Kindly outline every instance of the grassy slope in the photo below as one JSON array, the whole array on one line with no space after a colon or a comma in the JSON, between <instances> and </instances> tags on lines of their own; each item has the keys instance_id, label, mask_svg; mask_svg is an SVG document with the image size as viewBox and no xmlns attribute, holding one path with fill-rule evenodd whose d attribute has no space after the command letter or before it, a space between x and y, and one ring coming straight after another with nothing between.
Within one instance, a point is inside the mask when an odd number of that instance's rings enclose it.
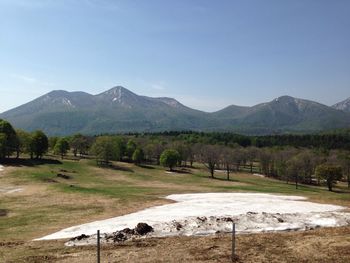
<instances>
[{"instance_id":1,"label":"grassy slope","mask_svg":"<svg viewBox=\"0 0 350 263\"><path fill-rule=\"evenodd\" d=\"M143 208L170 202L162 198L171 193L204 192L230 192L244 191L276 193L307 196L314 201L332 203L350 206L350 192L342 185L337 188L337 192L329 192L323 187L302 186L296 191L294 185L270 179L261 178L244 173L232 174L232 181L228 182L224 180L226 173L216 173L217 179L213 180L208 177L208 173L200 166L194 169L189 169L183 173L166 173L163 168L155 166L139 167L130 164L118 163L112 168L96 168L94 161L84 160L80 161L64 161L60 164L55 163L30 166L28 164L13 168L8 166L4 176L0 177L0 187L13 185L24 188L23 192L8 194L0 194L0 208L8 211L8 216L0 218L0 243L4 244L0 249L0 258L16 260L35 254L35 251L27 247L30 240L70 226L129 213ZM49 242L50 246L54 246L53 251L57 248L62 249L62 242ZM57 177L57 173L62 173L73 177L68 180ZM17 244L15 251L10 243ZM44 246L42 252L45 253L48 248Z\"/></svg>"}]
</instances>

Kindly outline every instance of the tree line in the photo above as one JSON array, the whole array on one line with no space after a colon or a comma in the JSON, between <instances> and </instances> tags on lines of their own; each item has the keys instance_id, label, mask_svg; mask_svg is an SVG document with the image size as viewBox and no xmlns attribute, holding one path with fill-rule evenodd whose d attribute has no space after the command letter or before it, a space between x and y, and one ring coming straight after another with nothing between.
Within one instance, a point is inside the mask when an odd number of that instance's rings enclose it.
<instances>
[{"instance_id":1,"label":"tree line","mask_svg":"<svg viewBox=\"0 0 350 263\"><path fill-rule=\"evenodd\" d=\"M31 158L41 159L48 149L48 138L45 133L39 130L30 133L22 130L15 130L9 122L0 119L0 159L8 158L15 153L17 159L21 153L28 153Z\"/></svg>"},{"instance_id":2,"label":"tree line","mask_svg":"<svg viewBox=\"0 0 350 263\"><path fill-rule=\"evenodd\" d=\"M293 135L265 136L255 137L226 133L169 132L146 134L134 134L89 136L78 134L66 137L48 137L41 131L27 132L20 130L15 130L8 121L0 120L0 160L14 155L18 158L22 154L27 154L32 158L41 158L48 150L64 159L69 151L77 158L94 157L99 165L107 165L112 161L118 161L133 162L137 165L146 164L154 164L166 166L172 171L176 167L192 167L194 162L201 163L207 168L211 178L215 178L217 170L224 171L228 181L233 173L242 171L259 174L264 176L286 181L288 183L293 182L297 189L300 183L307 184L325 184L330 191L338 180L345 180L350 188L350 152L348 147L347 134Z\"/></svg>"}]
</instances>

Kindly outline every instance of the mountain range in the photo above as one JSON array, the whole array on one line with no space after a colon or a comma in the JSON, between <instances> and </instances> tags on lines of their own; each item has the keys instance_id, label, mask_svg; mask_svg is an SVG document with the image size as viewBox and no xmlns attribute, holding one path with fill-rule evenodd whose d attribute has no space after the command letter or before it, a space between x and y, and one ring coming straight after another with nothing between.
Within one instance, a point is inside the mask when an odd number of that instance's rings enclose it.
<instances>
[{"instance_id":1,"label":"mountain range","mask_svg":"<svg viewBox=\"0 0 350 263\"><path fill-rule=\"evenodd\" d=\"M0 114L0 118L10 121L15 127L30 131L40 129L50 135L68 135L76 133L91 134L141 132L155 132L176 130L213 131L231 131L246 134L271 134L293 132L311 132L350 127L350 98L331 107L312 101L285 96L280 97L269 102L247 107L231 105L221 110L211 113L201 111L189 108L174 99L165 97L155 98L138 95L121 86L117 86L100 94L94 95L83 92L69 92L61 90L55 90L30 102Z\"/></svg>"}]
</instances>

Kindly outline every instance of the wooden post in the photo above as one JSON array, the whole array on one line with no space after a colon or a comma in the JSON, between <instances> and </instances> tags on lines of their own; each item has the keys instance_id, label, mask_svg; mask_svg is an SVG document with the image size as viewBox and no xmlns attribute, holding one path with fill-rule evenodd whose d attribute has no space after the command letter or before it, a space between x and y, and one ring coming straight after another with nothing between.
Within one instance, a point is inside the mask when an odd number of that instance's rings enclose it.
<instances>
[{"instance_id":1,"label":"wooden post","mask_svg":"<svg viewBox=\"0 0 350 263\"><path fill-rule=\"evenodd\" d=\"M97 263L100 263L100 230L97 230Z\"/></svg>"},{"instance_id":2,"label":"wooden post","mask_svg":"<svg viewBox=\"0 0 350 263\"><path fill-rule=\"evenodd\" d=\"M232 234L232 251L231 258L232 262L234 262L236 258L235 255L235 233L236 235L235 231L236 233L235 228L235 224L233 221Z\"/></svg>"}]
</instances>

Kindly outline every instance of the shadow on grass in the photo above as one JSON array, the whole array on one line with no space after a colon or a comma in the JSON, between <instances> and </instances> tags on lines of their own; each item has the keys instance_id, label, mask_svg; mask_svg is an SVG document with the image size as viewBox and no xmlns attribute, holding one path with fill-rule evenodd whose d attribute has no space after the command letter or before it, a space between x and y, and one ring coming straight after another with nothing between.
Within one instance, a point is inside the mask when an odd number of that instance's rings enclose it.
<instances>
[{"instance_id":1,"label":"shadow on grass","mask_svg":"<svg viewBox=\"0 0 350 263\"><path fill-rule=\"evenodd\" d=\"M166 172L176 173L181 174L192 174L192 172L186 169L174 169L170 170L166 170Z\"/></svg>"},{"instance_id":2,"label":"shadow on grass","mask_svg":"<svg viewBox=\"0 0 350 263\"><path fill-rule=\"evenodd\" d=\"M146 165L141 164L137 166L139 166L139 167L147 169L156 169L152 166Z\"/></svg>"},{"instance_id":3,"label":"shadow on grass","mask_svg":"<svg viewBox=\"0 0 350 263\"><path fill-rule=\"evenodd\" d=\"M103 163L104 164L99 163L97 166L101 168L109 169L119 171L132 172L132 173L135 171L130 168L121 166L120 166L110 163L107 164Z\"/></svg>"},{"instance_id":4,"label":"shadow on grass","mask_svg":"<svg viewBox=\"0 0 350 263\"><path fill-rule=\"evenodd\" d=\"M213 177L209 176L210 177L206 177L213 180L223 181L230 182L241 182L238 180L234 179L230 177L229 180L226 178Z\"/></svg>"},{"instance_id":5,"label":"shadow on grass","mask_svg":"<svg viewBox=\"0 0 350 263\"><path fill-rule=\"evenodd\" d=\"M350 191L335 189L331 190L333 191L329 191L331 192L339 194L343 194L348 193L349 195Z\"/></svg>"},{"instance_id":6,"label":"shadow on grass","mask_svg":"<svg viewBox=\"0 0 350 263\"><path fill-rule=\"evenodd\" d=\"M14 166L19 167L24 166L31 167L39 165L52 164L62 164L62 162L58 160L54 159L27 159L17 158L19 159L14 158L11 158L7 159L1 160L1 164L7 165L10 166Z\"/></svg>"}]
</instances>

